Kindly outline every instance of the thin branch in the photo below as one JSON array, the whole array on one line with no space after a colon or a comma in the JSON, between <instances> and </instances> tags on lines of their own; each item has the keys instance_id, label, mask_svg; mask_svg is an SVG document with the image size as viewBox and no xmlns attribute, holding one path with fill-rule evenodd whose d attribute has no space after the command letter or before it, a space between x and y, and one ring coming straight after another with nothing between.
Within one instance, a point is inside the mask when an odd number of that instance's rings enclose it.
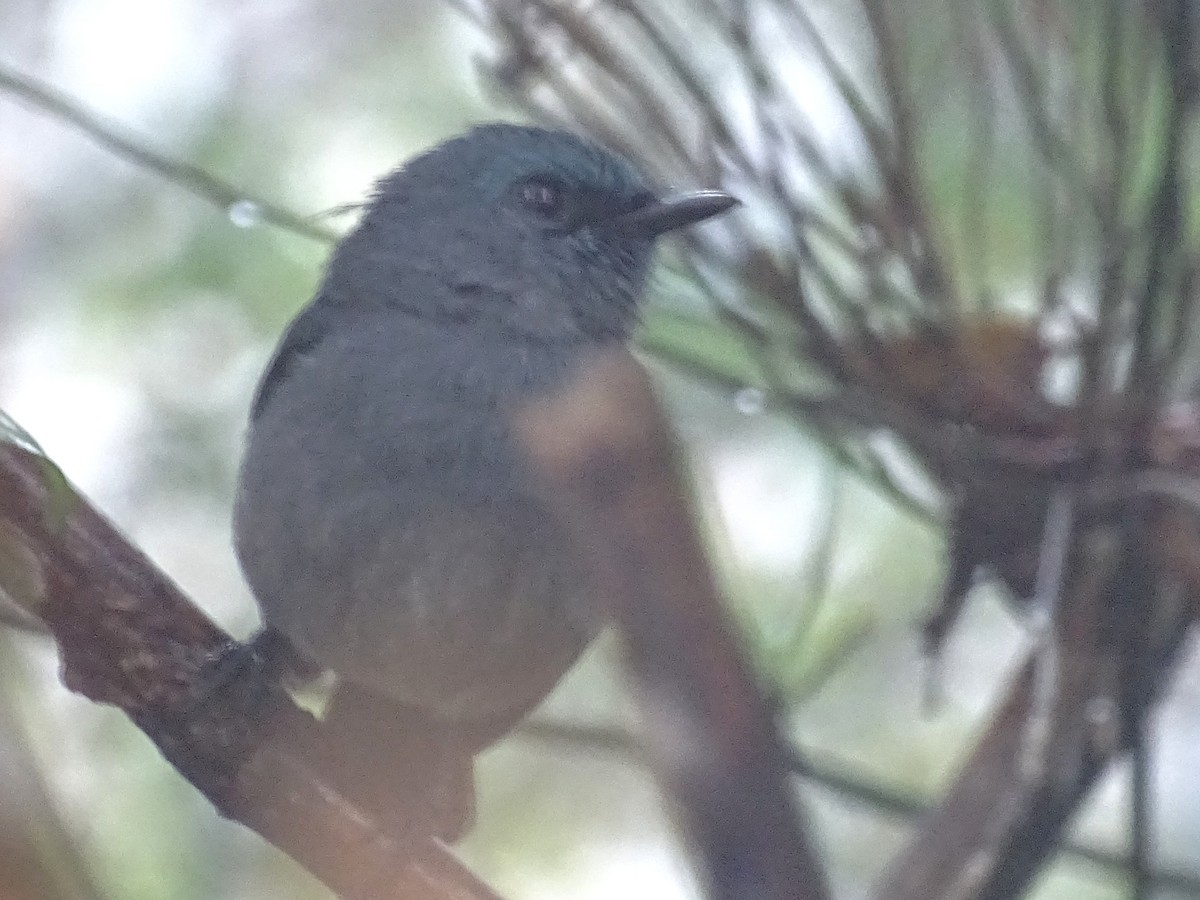
<instances>
[{"instance_id":1,"label":"thin branch","mask_svg":"<svg viewBox=\"0 0 1200 900\"><path fill-rule=\"evenodd\" d=\"M963 47L974 96L971 104L973 127L969 140L970 146L959 193L963 205L958 228L963 268L974 280L973 290L977 313L990 311L992 304L991 291L988 287L992 216L989 202L992 198L987 177L995 168L999 124L994 91L990 88L988 47L977 21L979 13L972 5L956 4L953 12L956 35ZM960 315L968 314L969 310L961 310ZM1046 200L1047 205L1053 208L1052 202Z\"/></svg>"},{"instance_id":2,"label":"thin branch","mask_svg":"<svg viewBox=\"0 0 1200 900\"><path fill-rule=\"evenodd\" d=\"M1122 26L1129 21L1128 9L1121 3L1111 2L1103 12L1101 51L1103 71L1101 82L1101 103L1104 123L1109 141L1106 180L1106 203L1109 207L1108 217L1115 221L1120 221L1123 205L1128 199L1128 187L1134 172L1129 125L1122 102L1121 91L1122 80L1127 74L1126 56L1138 52L1136 48L1132 48Z\"/></svg>"},{"instance_id":3,"label":"thin branch","mask_svg":"<svg viewBox=\"0 0 1200 900\"><path fill-rule=\"evenodd\" d=\"M780 4L785 13L791 13L785 21L792 21L797 29L807 40L842 101L850 112L879 173L884 174L892 163L894 155L894 136L873 109L867 95L858 85L855 78L837 57L828 41L812 19L804 5L800 3Z\"/></svg>"},{"instance_id":4,"label":"thin branch","mask_svg":"<svg viewBox=\"0 0 1200 900\"><path fill-rule=\"evenodd\" d=\"M726 108L713 96L711 82L694 64L695 58L680 50L670 34L670 30L659 26L654 18L638 3L619 3L620 12L639 29L653 50L658 53L662 69L673 77L694 105L708 132L705 137L721 148L744 172L753 173L755 166L736 136L736 128ZM618 69L613 75L620 77L625 74Z\"/></svg>"},{"instance_id":5,"label":"thin branch","mask_svg":"<svg viewBox=\"0 0 1200 900\"><path fill-rule=\"evenodd\" d=\"M148 148L144 142L101 118L40 80L0 64L0 90L20 100L36 110L72 126L115 155L156 174L216 206L227 214L267 223L304 237L331 244L339 235L311 219L220 179L198 166L171 158Z\"/></svg>"},{"instance_id":6,"label":"thin branch","mask_svg":"<svg viewBox=\"0 0 1200 900\"><path fill-rule=\"evenodd\" d=\"M1068 566L1077 525L1077 485L1068 483L1057 486L1051 496L1047 507L1035 576L1032 603L1033 634L1036 657L1032 703L1026 725L1026 742L1022 767L1027 777L1035 782L1046 777L1048 744L1054 729L1053 715L1060 686L1059 648L1054 638L1054 627L1059 620L1060 606L1069 573Z\"/></svg>"},{"instance_id":7,"label":"thin branch","mask_svg":"<svg viewBox=\"0 0 1200 900\"><path fill-rule=\"evenodd\" d=\"M993 4L996 13L990 19L994 33L1003 52L1003 57L1012 75L1016 96L1035 147L1051 169L1065 181L1075 197L1080 198L1097 222L1103 219L1102 200L1091 175L1082 164L1071 142L1052 118L1049 93L1038 69L1035 53L1026 45L1012 16L1016 4L1002 2Z\"/></svg>"},{"instance_id":8,"label":"thin branch","mask_svg":"<svg viewBox=\"0 0 1200 900\"><path fill-rule=\"evenodd\" d=\"M913 843L890 865L874 896L888 900L938 900L967 897L973 900L999 900L1020 895L1056 848L1058 836L1084 796L1116 755L1127 749L1128 728L1116 741L1106 739L1114 724L1095 721L1096 698L1115 697L1122 717L1134 728L1149 714L1195 612L1182 607L1164 616L1146 654L1123 660L1121 650L1102 651L1098 638L1106 610L1136 595L1145 605L1130 604L1145 616L1152 605L1153 582L1142 581L1145 573L1128 561L1150 559L1146 548L1121 548L1111 534L1090 534L1075 570L1082 573L1064 604L1064 621L1059 623L1061 674L1039 777L1031 779L1025 769L1026 750L1025 725L1036 706L1035 661L1027 661L949 793L927 817Z\"/></svg>"},{"instance_id":9,"label":"thin branch","mask_svg":"<svg viewBox=\"0 0 1200 900\"><path fill-rule=\"evenodd\" d=\"M845 763L792 750L788 760L790 772L799 778L846 800L862 805L875 813L908 821L931 811L934 807L928 802L914 797L912 793L888 784ZM608 753L639 765L649 765L643 745L625 727L594 725L539 717L526 721L512 734L515 738L563 748L567 750ZM1101 869L1109 878L1128 877L1131 872L1128 853L1108 851L1071 840L1063 845L1061 852L1063 859L1089 863ZM1183 871L1148 869L1145 876L1153 892L1171 892L1200 900L1200 874Z\"/></svg>"},{"instance_id":10,"label":"thin branch","mask_svg":"<svg viewBox=\"0 0 1200 900\"><path fill-rule=\"evenodd\" d=\"M895 32L895 25L884 0L863 0L863 6L876 47L893 127L893 156L884 161L883 174L902 222L920 242L920 247L913 253L910 240L902 241L900 248L907 258L918 293L943 317L961 314L961 305L953 280L942 255L938 231L928 209L918 157L916 112L906 87L901 58L902 44Z\"/></svg>"},{"instance_id":11,"label":"thin branch","mask_svg":"<svg viewBox=\"0 0 1200 900\"><path fill-rule=\"evenodd\" d=\"M636 115L655 136L684 162L690 163L691 155L680 134L682 129L674 126L679 114L679 105L670 101L661 81L655 82L652 68L640 65L627 43L612 40L611 32L582 11L570 11L558 3L533 0L534 5L551 21L557 24L582 53L601 70L608 73L624 73L619 85L630 97L627 113Z\"/></svg>"},{"instance_id":12,"label":"thin branch","mask_svg":"<svg viewBox=\"0 0 1200 900\"><path fill-rule=\"evenodd\" d=\"M1175 292L1168 292L1166 286L1179 280L1184 236L1182 154L1190 100L1191 33L1193 16L1189 0L1170 0L1170 16L1164 12L1163 35L1170 92L1156 192L1145 222L1152 236L1145 272L1144 289L1140 298L1134 329L1134 356L1128 380L1146 408L1157 408L1165 368L1159 355L1157 324L1174 305L1187 302Z\"/></svg>"}]
</instances>

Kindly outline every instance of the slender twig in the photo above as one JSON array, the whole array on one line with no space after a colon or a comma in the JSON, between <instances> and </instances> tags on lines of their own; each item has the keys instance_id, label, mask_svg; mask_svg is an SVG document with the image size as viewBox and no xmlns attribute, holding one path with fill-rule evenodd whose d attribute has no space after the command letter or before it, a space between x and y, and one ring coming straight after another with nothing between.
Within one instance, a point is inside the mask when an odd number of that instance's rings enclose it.
<instances>
[{"instance_id":1,"label":"slender twig","mask_svg":"<svg viewBox=\"0 0 1200 900\"><path fill-rule=\"evenodd\" d=\"M1086 792L1093 785L1111 757L1097 748L1078 744L1088 731L1081 723L1091 697L1086 680L1069 679L1054 717L1057 733L1050 742L1055 746L1047 767L1056 776L1035 790L1022 789L1018 771L1022 750L1019 736L1032 699L1032 664L1027 664L957 781L954 790L929 814L913 844L891 865L875 895L882 900L930 900L966 897L989 900L1019 896L1056 846L1055 839ZM1138 685L1136 715L1141 717L1155 696L1178 641L1161 649L1152 669ZM979 853L976 848L988 848L993 852ZM1176 639L1187 631L1178 629Z\"/></svg>"},{"instance_id":2,"label":"slender twig","mask_svg":"<svg viewBox=\"0 0 1200 900\"><path fill-rule=\"evenodd\" d=\"M874 361L887 346L891 327L905 332L924 317L951 326L962 310L957 274L944 259L920 168L918 112L904 63L909 39L881 0L863 0L887 121L876 112L859 70L845 65L829 32L815 27L805 3L695 3L706 56L687 46L648 2L626 1L586 6L595 28L609 8L624 12L608 19L615 42L668 48L637 57L638 65L685 73L683 93L698 111L728 187L748 180L772 234L736 226L690 244L721 320L740 330L758 359L769 402L806 422L863 472L880 463L860 436L886 429L945 485L972 479L1006 480L1027 472L1050 493L1063 478L1081 478L1079 531L1088 539L1088 564L1055 565L1054 590L1072 601L1054 610L1056 640L1065 626L1096 638L1097 599L1122 591L1151 607L1155 599L1131 581L1138 555L1103 545L1110 510L1090 497L1126 477L1126 450L1135 452L1156 405L1167 364L1178 365L1191 276L1173 252L1152 293L1133 277L1153 261L1152 242L1163 237L1161 223L1130 227L1128 196L1141 179L1131 166L1149 143L1128 103L1144 85L1127 87L1126 74L1155 54L1117 45L1117 38L1135 28L1112 3L1100 18L1035 4L1047 22L1021 19L1029 4L993 3L989 46L1006 69L1012 97L993 92L994 73L981 62L974 71L998 116L1014 108L1026 127L1004 137L1005 148L1023 139L1036 169L1037 224L1048 239L1033 242L1032 255L1043 262L1038 289L1045 323L1067 303L1063 282L1085 264L1098 270L1083 282L1100 325L1079 343L1084 369L1078 409L1055 410L1049 423L1030 412L1030 430L1053 429L1045 440L1017 433L981 434L940 413L944 396L915 396L899 371ZM1035 687L1016 688L944 806L897 864L894 885L912 889L902 897L998 896L1026 885L1054 847L1054 837L1114 751L1089 744L1082 712L1090 699L1113 695L1112 662L1099 642L1082 640L1064 658L1060 688L1034 701ZM799 37L851 119L878 173L860 165L847 173L815 142L784 76L795 57L771 58L754 31L766 20ZM981 135L968 163L963 227L984 241L995 135ZM1130 336L1141 316L1153 355L1151 391L1121 399L1113 394L1129 383ZM1142 717L1174 651L1171 632L1139 673L1128 716ZM742 314L751 292L773 299L788 321L781 335ZM736 89L721 91L695 78L705 60L735 60ZM798 355L827 380L800 390L791 364ZM841 240L824 244L813 225L812 206L827 214ZM611 57L591 62L626 89L628 78ZM582 91L576 121L584 121L598 99ZM976 274L982 298L990 275L983 255ZM650 154L654 144L629 136L637 153ZM1031 722L1037 741L1011 740ZM1132 426L1112 408L1136 407ZM920 363L937 371L936 345ZM655 86L653 75L638 70L633 79ZM954 396L955 384L927 390ZM652 20L652 29L619 31ZM1043 569L1056 556L1044 546ZM981 348L981 373L992 348ZM1151 315L1142 297L1160 304ZM1089 669L1092 651L1105 658Z\"/></svg>"},{"instance_id":3,"label":"slender twig","mask_svg":"<svg viewBox=\"0 0 1200 900\"><path fill-rule=\"evenodd\" d=\"M907 81L902 70L902 42L896 32L896 26L884 0L863 0L863 6L875 44L892 122L894 153L883 170L895 207L895 212L921 244L914 253L909 240L901 242L900 247L908 258L916 288L927 304L944 319L961 311L961 302L941 250L938 230L928 208L918 156L916 113L906 87Z\"/></svg>"},{"instance_id":4,"label":"slender twig","mask_svg":"<svg viewBox=\"0 0 1200 900\"><path fill-rule=\"evenodd\" d=\"M656 18L639 3L630 2L619 4L619 11L633 23L658 55L658 61L664 71L674 77L705 123L705 143L716 144L744 173L754 172L754 164L737 137L737 130L726 107L714 96L711 81L695 64L696 59L681 51L671 35L671 30L660 26Z\"/></svg>"},{"instance_id":5,"label":"slender twig","mask_svg":"<svg viewBox=\"0 0 1200 900\"><path fill-rule=\"evenodd\" d=\"M296 234L326 243L336 240L336 233L306 217L216 177L199 166L174 159L148 148L145 143L122 130L119 126L105 122L87 109L38 79L0 64L0 90L61 121L71 125L114 154L142 168L153 172L213 204L227 213L244 215L248 218L274 225Z\"/></svg>"},{"instance_id":6,"label":"slender twig","mask_svg":"<svg viewBox=\"0 0 1200 900\"><path fill-rule=\"evenodd\" d=\"M795 599L798 610L797 618L789 627L789 644L795 648L807 644L830 592L846 493L838 468L823 461L823 494L819 517L821 524L819 537L805 564L805 573L795 593ZM809 679L806 691L802 690L793 699L793 703L802 703L807 695L825 685L825 679Z\"/></svg>"},{"instance_id":7,"label":"slender twig","mask_svg":"<svg viewBox=\"0 0 1200 900\"><path fill-rule=\"evenodd\" d=\"M957 3L954 7L955 23L960 42L965 49L966 65L971 74L971 86L975 95L972 102L974 127L970 140L970 149L959 194L962 202L961 222L959 228L960 254L964 269L974 277L974 298L977 309L973 311L961 310L960 316L972 312L987 311L992 307L991 292L988 288L991 211L988 206L991 196L988 178L995 164L998 124L994 93L990 87L988 48L978 25L978 12L970 5Z\"/></svg>"},{"instance_id":8,"label":"slender twig","mask_svg":"<svg viewBox=\"0 0 1200 900\"><path fill-rule=\"evenodd\" d=\"M1133 176L1133 161L1131 157L1131 139L1125 104L1121 95L1122 81L1126 75L1127 59L1135 49L1128 46L1127 26L1130 16L1121 3L1108 3L1102 13L1100 57L1102 61L1101 98L1104 125L1107 132L1107 140L1104 148L1107 152L1106 197L1110 217L1118 222L1121 218L1122 206L1128 199L1129 184Z\"/></svg>"},{"instance_id":9,"label":"slender twig","mask_svg":"<svg viewBox=\"0 0 1200 900\"><path fill-rule=\"evenodd\" d=\"M551 22L555 23L598 69L607 73L623 73L624 77L613 86L629 95L630 101L625 107L626 115L635 115L643 125L642 135L652 134L681 161L688 162L691 156L680 136L680 129L672 126L678 118L678 105L669 103L661 85L653 81L648 68L631 55L630 48L613 40L600 25L580 10L571 10L557 3L534 0L533 5Z\"/></svg>"},{"instance_id":10,"label":"slender twig","mask_svg":"<svg viewBox=\"0 0 1200 900\"><path fill-rule=\"evenodd\" d=\"M866 93L858 84L856 79L838 58L827 39L813 21L804 5L800 3L783 5L792 15L784 20L791 21L808 42L825 72L852 116L866 145L870 149L873 161L879 173L884 173L891 164L894 155L893 136L872 105Z\"/></svg>"},{"instance_id":11,"label":"slender twig","mask_svg":"<svg viewBox=\"0 0 1200 900\"><path fill-rule=\"evenodd\" d=\"M1003 2L991 4L995 12L990 20L1004 59L1012 76L1023 119L1034 141L1034 145L1050 168L1058 173L1069 187L1073 195L1098 220L1102 218L1100 193L1093 182L1091 174L1082 165L1078 154L1051 114L1053 106L1036 61L1036 55L1028 48L1013 17L1015 4Z\"/></svg>"},{"instance_id":12,"label":"slender twig","mask_svg":"<svg viewBox=\"0 0 1200 900\"><path fill-rule=\"evenodd\" d=\"M799 778L879 814L910 820L929 812L933 805L914 797L912 792L884 783L868 773L856 770L853 764L822 756L794 751L789 755L789 770ZM647 765L644 747L627 729L618 726L596 725L538 717L527 721L513 733L513 738L563 747L568 750L608 753L640 765ZM1069 840L1061 848L1063 860L1075 860L1095 865L1112 878L1130 876L1129 853L1109 851ZM1200 873L1149 868L1144 875L1153 892L1169 892L1200 900Z\"/></svg>"},{"instance_id":13,"label":"slender twig","mask_svg":"<svg viewBox=\"0 0 1200 900\"><path fill-rule=\"evenodd\" d=\"M1103 426L1096 418L1095 411L1099 409L1103 398L1117 387L1120 345L1127 329L1131 260L1135 253L1122 217L1132 173L1126 171L1129 138L1119 95L1123 51L1121 45L1121 11L1116 3L1110 3L1097 22L1097 52L1102 68L1100 75L1102 139L1098 140L1100 160L1096 180L1101 189L1098 224L1099 273L1097 306L1098 314L1095 338L1084 355L1085 375L1082 403L1087 416L1086 429L1090 440ZM1083 117L1086 104L1080 103L1077 115Z\"/></svg>"},{"instance_id":14,"label":"slender twig","mask_svg":"<svg viewBox=\"0 0 1200 900\"><path fill-rule=\"evenodd\" d=\"M1031 616L1036 659L1032 702L1026 728L1026 742L1022 767L1025 777L1035 783L1046 776L1048 742L1053 731L1053 716L1060 685L1060 668L1059 649L1054 640L1054 628L1059 619L1059 607L1069 574L1068 563L1076 522L1076 487L1070 483L1055 488L1047 509L1035 577Z\"/></svg>"},{"instance_id":15,"label":"slender twig","mask_svg":"<svg viewBox=\"0 0 1200 900\"><path fill-rule=\"evenodd\" d=\"M1190 84L1192 9L1188 0L1171 0L1163 27L1166 66L1170 91L1156 192L1145 222L1152 236L1145 268L1145 280L1134 325L1134 356L1130 369L1129 382L1140 396L1145 408L1157 407L1158 395L1165 372L1159 344L1160 334L1155 327L1172 304L1183 302L1176 292L1168 292L1166 286L1175 280L1177 287L1182 265L1183 215L1181 159L1188 116Z\"/></svg>"}]
</instances>

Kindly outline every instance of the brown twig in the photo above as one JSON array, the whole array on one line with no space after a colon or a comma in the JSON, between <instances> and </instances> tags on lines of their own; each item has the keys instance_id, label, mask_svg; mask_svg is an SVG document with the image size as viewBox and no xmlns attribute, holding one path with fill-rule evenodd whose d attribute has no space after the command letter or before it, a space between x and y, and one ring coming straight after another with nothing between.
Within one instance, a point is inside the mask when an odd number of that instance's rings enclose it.
<instances>
[{"instance_id":1,"label":"brown twig","mask_svg":"<svg viewBox=\"0 0 1200 900\"><path fill-rule=\"evenodd\" d=\"M1028 728L1038 702L1034 660L1027 661L970 759L961 770L952 789L925 821L915 839L891 865L874 896L888 900L997 900L1019 896L1059 844L1058 835L1082 798L1115 756L1127 751L1159 692L1194 613L1186 604L1175 606L1146 568L1153 554L1119 528L1095 527L1083 541L1071 569L1078 574L1063 601L1057 628L1058 684L1035 766L1030 768ZM1123 640L1114 642L1109 614L1114 607L1132 611L1156 625L1134 654Z\"/></svg>"},{"instance_id":2,"label":"brown twig","mask_svg":"<svg viewBox=\"0 0 1200 900\"><path fill-rule=\"evenodd\" d=\"M703 51L673 40L670 62L653 53L630 54L638 84L652 83L655 68L696 72L711 60L735 61L729 71L746 74L759 128L717 128L746 97L700 84L684 91L702 112L727 188L748 184L752 205L778 233L726 223L696 242L710 295L728 310L765 296L771 314L784 313L786 328L743 328L773 402L852 454L856 436L887 429L953 497L962 494L972 528L951 527L951 542L973 549L969 569L986 562L1022 595L1026 564L1037 555L1036 524L1048 496L1067 479L1079 486L1081 513L1059 544L1077 548L1055 586L1055 643L1062 673L1042 695L1040 753L1004 729L1025 730L1037 705L1019 686L942 808L886 882L913 897L1002 897L1018 893L1058 844L1063 823L1113 756L1129 748L1185 630L1183 613L1173 617L1161 594L1172 576L1198 568L1192 509L1174 510L1170 560L1154 546L1168 528L1125 495L1165 396L1164 373L1179 367L1195 272L1179 256L1178 139L1192 88L1183 82L1184 0L1154 6L1176 24L1164 30L1161 57L1148 40L1118 49L1116 37L1142 28L1121 18L1141 9L1108 4L1108 46L1093 46L1095 16L1081 13L1026 24L1019 11L1053 16L1066 6L1002 3L969 14L988 22L992 63L967 74L994 100L996 116L1014 116L1026 126L1012 132L1036 166L1045 243L1041 321L1022 321L1035 357L1019 351L995 367L1004 324L961 314L960 271L940 252L940 218L919 175L925 109L906 65L913 35L880 0L861 0L880 84L868 97L859 73L843 66L827 35L806 16L807 4L689 4ZM832 165L795 138L804 123L772 120L784 99L777 87L797 62L815 63L849 112L870 162ZM1061 406L1048 402L1042 384L1049 373L1041 339L1063 311L1081 331L1091 312L1096 321L1063 358L1081 369L1080 390ZM637 47L651 3L625 1L562 7L565 15L601 17L619 7L607 22ZM1159 147L1159 193L1140 204L1155 221L1132 221L1138 172L1123 169L1114 180L1108 160L1135 162L1146 147ZM581 43L574 48L608 78L571 100L577 124L632 78ZM772 42L769 53L751 39L754 16L769 7L799 12L775 17L806 40L795 54ZM985 171L990 149L970 164L980 211L1001 178ZM816 205L850 244L823 245L811 224ZM548 77L516 93L525 104L543 109L555 95ZM1175 98L1171 104L1137 104L1135 95L1152 98L1160 58ZM652 164L655 145L631 128L624 137L641 162ZM1110 704L1116 739L1105 743L1092 714ZM803 356L805 375L789 372L787 353ZM877 93L886 106L886 119L867 104ZM1165 614L1171 621L1144 634L1142 629ZM922 353L895 354L910 339ZM1083 300L1076 300L1076 276L1084 276ZM816 388L805 377L814 369L824 378ZM992 87L1006 73L1008 90ZM1144 64L1151 78L1132 77ZM1177 119L1159 121L1170 106Z\"/></svg>"},{"instance_id":3,"label":"brown twig","mask_svg":"<svg viewBox=\"0 0 1200 900\"><path fill-rule=\"evenodd\" d=\"M27 449L8 444L0 446L0 545L4 553L4 588L44 621L60 645L63 683L96 702L115 705L129 716L171 762L224 816L243 823L294 858L346 900L496 900L496 896L437 841L392 835L374 816L340 791L318 760L331 758L325 747L333 739L316 720L295 706L281 688L251 669L236 677L237 696L253 698L253 703L198 701L197 678L212 655L230 641L181 591L37 455Z\"/></svg>"},{"instance_id":4,"label":"brown twig","mask_svg":"<svg viewBox=\"0 0 1200 900\"><path fill-rule=\"evenodd\" d=\"M1162 357L1164 311L1186 307L1194 301L1191 297L1181 295L1179 275L1186 242L1184 216L1183 158L1185 133L1190 122L1187 112L1190 105L1190 58L1193 15L1187 0L1172 0L1164 27L1164 51L1169 90L1168 117L1162 137L1158 177L1153 199L1144 223L1151 236L1134 327L1134 353L1129 378L1132 392L1136 390L1146 409L1158 406L1166 370ZM1175 328L1186 327L1188 320L1184 318Z\"/></svg>"},{"instance_id":5,"label":"brown twig","mask_svg":"<svg viewBox=\"0 0 1200 900\"><path fill-rule=\"evenodd\" d=\"M668 788L698 854L706 882L717 900L819 900L828 896L825 876L812 850L787 784L787 757L768 710L729 631L676 475L673 444L643 370L627 352L616 351L589 360L569 389L522 412L517 428L548 496L594 570L602 599L621 626L646 725L644 738L649 758Z\"/></svg>"}]
</instances>

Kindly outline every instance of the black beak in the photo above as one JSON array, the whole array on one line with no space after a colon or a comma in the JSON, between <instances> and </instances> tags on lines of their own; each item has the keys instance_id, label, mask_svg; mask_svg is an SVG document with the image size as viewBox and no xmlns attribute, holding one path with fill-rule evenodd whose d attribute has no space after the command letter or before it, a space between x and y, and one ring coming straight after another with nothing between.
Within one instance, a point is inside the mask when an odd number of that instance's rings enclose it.
<instances>
[{"instance_id":1,"label":"black beak","mask_svg":"<svg viewBox=\"0 0 1200 900\"><path fill-rule=\"evenodd\" d=\"M602 223L602 228L624 235L648 238L653 238L670 231L697 223L725 212L741 203L738 199L722 191L708 190L653 200L630 211L621 214Z\"/></svg>"}]
</instances>

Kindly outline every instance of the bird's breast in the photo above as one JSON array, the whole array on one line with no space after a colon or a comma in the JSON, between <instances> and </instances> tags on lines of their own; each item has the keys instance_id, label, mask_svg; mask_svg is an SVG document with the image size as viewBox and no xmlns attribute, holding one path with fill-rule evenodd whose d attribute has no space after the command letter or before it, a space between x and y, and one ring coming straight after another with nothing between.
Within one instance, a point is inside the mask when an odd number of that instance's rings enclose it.
<instances>
[{"instance_id":1,"label":"bird's breast","mask_svg":"<svg viewBox=\"0 0 1200 900\"><path fill-rule=\"evenodd\" d=\"M291 369L251 428L240 478L235 527L239 557L266 619L318 662L387 695L459 718L525 707L552 686L595 630L583 601L584 580L549 513L543 508L508 429L513 408L558 384L568 363L561 355L519 345L489 344L418 329L387 335L374 330L327 339Z\"/></svg>"}]
</instances>

